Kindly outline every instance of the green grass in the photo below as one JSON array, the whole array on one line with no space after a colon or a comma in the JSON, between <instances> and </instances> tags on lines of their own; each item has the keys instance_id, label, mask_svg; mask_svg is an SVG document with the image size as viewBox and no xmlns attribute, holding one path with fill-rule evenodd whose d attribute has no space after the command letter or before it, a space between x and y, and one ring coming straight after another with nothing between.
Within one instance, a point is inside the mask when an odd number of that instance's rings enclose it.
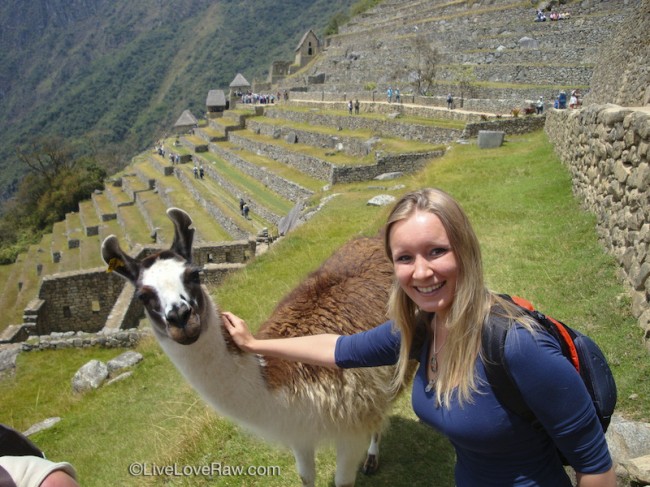
<instances>
[{"instance_id":1,"label":"green grass","mask_svg":"<svg viewBox=\"0 0 650 487\"><path fill-rule=\"evenodd\" d=\"M228 142L219 142L218 145L236 154L243 159L266 169L278 176L286 179L302 186L305 188L315 192L321 189L323 185L323 181L309 176L286 164L252 152L239 148ZM209 152L202 155L208 157Z\"/></svg>"},{"instance_id":2,"label":"green grass","mask_svg":"<svg viewBox=\"0 0 650 487\"><path fill-rule=\"evenodd\" d=\"M425 186L441 187L454 195L468 212L481 242L487 279L491 289L525 296L549 314L587 332L597 340L609 358L619 389L619 412L629 419L650 420L650 367L640 329L630 313L630 298L616 278L617 264L603 250L596 239L594 217L582 211L572 195L569 176L541 132L510 138L500 149L480 150L474 145L456 146L444 157L417 174L400 179L408 187L393 194ZM299 485L291 455L284 449L261 442L210 411L185 384L155 343L143 342L137 349L146 356L131 378L80 397L70 393L70 380L76 369L91 358L109 359L119 351L87 350L30 353L19 356L17 377L0 382L0 421L22 429L49 416L61 416L63 420L53 428L32 438L55 460L70 460L77 468L83 486L132 485L169 485L274 486ZM345 241L359 234L372 235L381 227L389 209L366 206L366 201L377 193L370 182L336 186L337 195L312 220L302 225L212 292L221 308L235 311L255 329L271 312L278 300ZM453 485L454 452L444 438L419 423L411 411L408 393L397 402L389 429L383 440L382 467L374 477L358 477L358 486L412 486ZM249 466L280 466L280 477L176 477L132 478L127 471L131 462L146 462L162 465L204 465L214 463ZM335 458L332 449L325 449L318 455L318 486L332 486Z\"/></svg>"}]
</instances>

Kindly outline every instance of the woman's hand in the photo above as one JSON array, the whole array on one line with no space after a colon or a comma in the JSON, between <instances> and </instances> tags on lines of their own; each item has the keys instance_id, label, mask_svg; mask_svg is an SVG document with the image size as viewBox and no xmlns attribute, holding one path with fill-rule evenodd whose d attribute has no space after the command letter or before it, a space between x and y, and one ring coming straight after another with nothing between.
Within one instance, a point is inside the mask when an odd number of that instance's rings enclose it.
<instances>
[{"instance_id":1,"label":"woman's hand","mask_svg":"<svg viewBox=\"0 0 650 487\"><path fill-rule=\"evenodd\" d=\"M236 345L245 352L251 352L253 347L252 346L256 341L256 340L250 331L245 321L232 313L226 311L221 314L224 326L231 336Z\"/></svg>"}]
</instances>

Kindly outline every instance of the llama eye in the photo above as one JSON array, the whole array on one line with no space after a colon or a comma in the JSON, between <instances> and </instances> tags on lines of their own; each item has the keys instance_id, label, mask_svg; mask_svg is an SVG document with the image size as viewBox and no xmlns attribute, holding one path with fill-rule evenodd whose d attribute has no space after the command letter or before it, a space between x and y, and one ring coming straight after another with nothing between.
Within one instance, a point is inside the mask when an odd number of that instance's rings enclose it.
<instances>
[{"instance_id":1,"label":"llama eye","mask_svg":"<svg viewBox=\"0 0 650 487\"><path fill-rule=\"evenodd\" d=\"M193 270L188 274L187 281L189 283L195 284L199 284L200 282L200 270L196 269L198 270Z\"/></svg>"},{"instance_id":2,"label":"llama eye","mask_svg":"<svg viewBox=\"0 0 650 487\"><path fill-rule=\"evenodd\" d=\"M149 292L140 292L137 294L137 298L141 301L144 306L150 307L155 305L157 300L155 295L154 295Z\"/></svg>"}]
</instances>

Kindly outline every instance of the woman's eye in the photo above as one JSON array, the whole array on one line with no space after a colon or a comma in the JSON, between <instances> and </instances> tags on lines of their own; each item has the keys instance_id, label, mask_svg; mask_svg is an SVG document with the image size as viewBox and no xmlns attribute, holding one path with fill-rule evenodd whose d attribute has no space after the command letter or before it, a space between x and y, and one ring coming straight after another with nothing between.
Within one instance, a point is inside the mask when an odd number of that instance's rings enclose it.
<instances>
[{"instance_id":1,"label":"woman's eye","mask_svg":"<svg viewBox=\"0 0 650 487\"><path fill-rule=\"evenodd\" d=\"M411 260L410 256L404 255L400 256L398 256L395 260L395 262L402 263L407 263Z\"/></svg>"},{"instance_id":2,"label":"woman's eye","mask_svg":"<svg viewBox=\"0 0 650 487\"><path fill-rule=\"evenodd\" d=\"M435 257L438 257L445 254L448 250L447 248L435 248L431 250L431 255Z\"/></svg>"}]
</instances>

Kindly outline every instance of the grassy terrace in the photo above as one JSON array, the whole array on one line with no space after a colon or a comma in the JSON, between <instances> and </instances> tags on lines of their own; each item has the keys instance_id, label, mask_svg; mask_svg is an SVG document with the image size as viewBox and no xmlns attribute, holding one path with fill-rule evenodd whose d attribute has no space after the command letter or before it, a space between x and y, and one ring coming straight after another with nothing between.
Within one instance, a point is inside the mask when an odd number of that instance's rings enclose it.
<instances>
[{"instance_id":1,"label":"grassy terrace","mask_svg":"<svg viewBox=\"0 0 650 487\"><path fill-rule=\"evenodd\" d=\"M461 120L443 119L406 115L400 116L397 120L392 120L385 114L370 112L365 112L353 116L372 120L389 121L402 124L413 124L440 128L444 128L462 130L467 123ZM298 112L311 113L333 116L349 117L350 115L344 110L339 110L324 108L316 108L308 106L293 105L289 106L276 106L272 109L280 112L289 112L294 111ZM316 126L310 125L309 127L313 128Z\"/></svg>"},{"instance_id":2,"label":"grassy terrace","mask_svg":"<svg viewBox=\"0 0 650 487\"><path fill-rule=\"evenodd\" d=\"M81 265L80 267L84 269L104 266L100 251L101 245L100 237L98 235L86 237L80 240L79 256Z\"/></svg>"},{"instance_id":3,"label":"grassy terrace","mask_svg":"<svg viewBox=\"0 0 650 487\"><path fill-rule=\"evenodd\" d=\"M3 328L10 324L18 323L22 322L22 309L18 309L15 305L18 293L18 284L22 272L22 268L25 264L26 254L20 254L17 258L15 263L11 267L7 280L0 296L0 309L5 310L2 319Z\"/></svg>"},{"instance_id":4,"label":"grassy terrace","mask_svg":"<svg viewBox=\"0 0 650 487\"><path fill-rule=\"evenodd\" d=\"M105 192L108 197L118 205L131 203L131 197L119 187L111 185L106 185Z\"/></svg>"},{"instance_id":5,"label":"grassy terrace","mask_svg":"<svg viewBox=\"0 0 650 487\"><path fill-rule=\"evenodd\" d=\"M168 196L172 199L174 206L182 209L188 212L192 216L198 233L197 238L206 241L215 241L230 240L231 238L220 226L209 224L214 220L203 206L199 204L187 190L182 182L174 176L163 176L153 167L145 161L141 161L133 165L139 172L150 178L155 178L157 181L157 189L161 192L167 192Z\"/></svg>"},{"instance_id":6,"label":"grassy terrace","mask_svg":"<svg viewBox=\"0 0 650 487\"><path fill-rule=\"evenodd\" d=\"M100 225L101 222L97 214L92 201L90 200L86 200L79 203L79 214L82 221L85 226L91 226Z\"/></svg>"},{"instance_id":7,"label":"grassy terrace","mask_svg":"<svg viewBox=\"0 0 650 487\"><path fill-rule=\"evenodd\" d=\"M102 241L110 235L114 235L124 242L124 247L128 246L127 242L124 235L124 231L117 220L112 220L105 222L103 222L99 228L99 240Z\"/></svg>"},{"instance_id":8,"label":"grassy terrace","mask_svg":"<svg viewBox=\"0 0 650 487\"><path fill-rule=\"evenodd\" d=\"M126 228L128 228L128 235L132 243L149 244L152 242L150 230L140 211L136 205L130 205L126 206L118 207L118 213Z\"/></svg>"},{"instance_id":9,"label":"grassy terrace","mask_svg":"<svg viewBox=\"0 0 650 487\"><path fill-rule=\"evenodd\" d=\"M376 135L372 130L354 130L346 129L338 130L337 128L320 125L301 123L275 118L258 118L257 120L264 124L273 126L305 131L335 137L346 137L358 139L361 141L365 141ZM391 153L424 152L439 149L443 146L424 143L410 140L406 141L402 139L395 138L381 137L380 142L375 146L377 150L382 150Z\"/></svg>"},{"instance_id":10,"label":"grassy terrace","mask_svg":"<svg viewBox=\"0 0 650 487\"><path fill-rule=\"evenodd\" d=\"M201 156L213 163L214 170L236 187L239 194L250 195L259 203L275 214L283 216L288 213L294 205L294 203L273 192L258 180L254 179L238 170L233 166L225 162L215 155L211 153L202 153Z\"/></svg>"},{"instance_id":11,"label":"grassy terrace","mask_svg":"<svg viewBox=\"0 0 650 487\"><path fill-rule=\"evenodd\" d=\"M171 243L174 235L173 225L166 215L166 206L159 196L152 191L146 191L138 194L139 207L141 207L146 214L153 225L152 229L147 224L147 229L151 232L154 228L158 229L158 234L163 237L164 242Z\"/></svg>"},{"instance_id":12,"label":"grassy terrace","mask_svg":"<svg viewBox=\"0 0 650 487\"><path fill-rule=\"evenodd\" d=\"M185 176L190 180L195 187L200 188L203 198L220 211L225 217L230 219L235 222L238 228L253 235L263 228L273 228L273 225L252 212L250 213L251 220L246 220L241 214L239 208L239 199L224 189L216 182L209 178L199 179L194 178L192 168L188 165L181 165L179 169L184 172ZM213 221L212 216L209 221ZM229 239L234 238L230 235Z\"/></svg>"},{"instance_id":13,"label":"grassy terrace","mask_svg":"<svg viewBox=\"0 0 650 487\"><path fill-rule=\"evenodd\" d=\"M105 215L116 213L116 209L106 195L102 193L102 194L97 193L93 195L93 199L95 203L98 210L100 216Z\"/></svg>"},{"instance_id":14,"label":"grassy terrace","mask_svg":"<svg viewBox=\"0 0 650 487\"><path fill-rule=\"evenodd\" d=\"M323 181L309 176L288 165L238 147L229 142L219 142L218 145L236 154L247 161L258 166L266 169L276 175L300 185L307 189L316 192L320 190L323 186ZM208 157L205 153L201 156Z\"/></svg>"},{"instance_id":15,"label":"grassy terrace","mask_svg":"<svg viewBox=\"0 0 650 487\"><path fill-rule=\"evenodd\" d=\"M300 143L291 144L282 139L275 139L272 137L254 133L248 130L237 132L238 136L251 140L251 141L281 148L287 151L310 157L316 158L334 165L342 166L355 165L371 165L375 162L373 153L362 158L350 156L341 152L331 155L325 154L332 154L332 149L325 149Z\"/></svg>"}]
</instances>

